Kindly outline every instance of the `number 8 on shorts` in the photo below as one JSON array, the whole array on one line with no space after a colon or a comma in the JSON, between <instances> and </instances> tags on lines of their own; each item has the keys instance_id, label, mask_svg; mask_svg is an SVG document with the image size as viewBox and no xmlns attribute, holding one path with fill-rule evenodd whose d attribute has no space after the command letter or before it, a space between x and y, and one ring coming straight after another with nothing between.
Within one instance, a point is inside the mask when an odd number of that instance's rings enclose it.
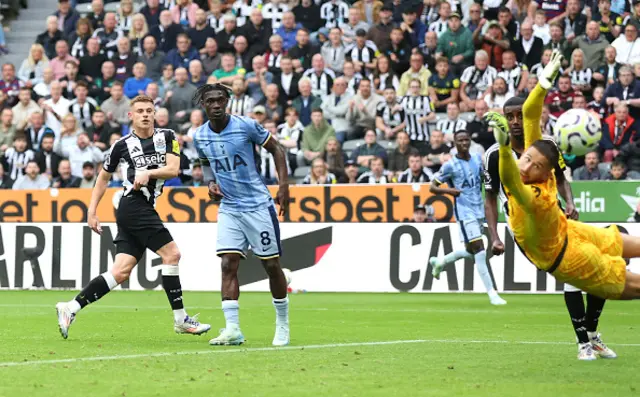
<instances>
[{"instance_id":1,"label":"number 8 on shorts","mask_svg":"<svg viewBox=\"0 0 640 397\"><path fill-rule=\"evenodd\" d=\"M269 206L255 211L240 212L230 211L219 212L218 219L217 250L217 255L232 253L237 253L246 258L248 248L251 247L255 256L263 260L274 258L281 256L280 234L279 223L274 205Z\"/></svg>"}]
</instances>

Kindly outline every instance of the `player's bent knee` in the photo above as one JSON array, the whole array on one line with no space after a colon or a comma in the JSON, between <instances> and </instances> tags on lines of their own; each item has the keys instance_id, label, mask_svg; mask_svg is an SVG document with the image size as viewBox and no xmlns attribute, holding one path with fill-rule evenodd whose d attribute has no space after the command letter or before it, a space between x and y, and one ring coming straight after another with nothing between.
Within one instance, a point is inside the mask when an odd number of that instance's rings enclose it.
<instances>
[{"instance_id":1,"label":"player's bent knee","mask_svg":"<svg viewBox=\"0 0 640 397\"><path fill-rule=\"evenodd\" d=\"M118 285L129 279L131 273L133 269L137 263L137 259L131 255L123 254L117 254L111 272Z\"/></svg>"},{"instance_id":2,"label":"player's bent knee","mask_svg":"<svg viewBox=\"0 0 640 397\"><path fill-rule=\"evenodd\" d=\"M262 262L264 268L269 275L273 272L281 271L281 267L278 258L274 258L270 259L264 260Z\"/></svg>"},{"instance_id":3,"label":"player's bent knee","mask_svg":"<svg viewBox=\"0 0 640 397\"><path fill-rule=\"evenodd\" d=\"M181 254L180 252L177 248L161 256L164 264L177 265L181 259Z\"/></svg>"}]
</instances>

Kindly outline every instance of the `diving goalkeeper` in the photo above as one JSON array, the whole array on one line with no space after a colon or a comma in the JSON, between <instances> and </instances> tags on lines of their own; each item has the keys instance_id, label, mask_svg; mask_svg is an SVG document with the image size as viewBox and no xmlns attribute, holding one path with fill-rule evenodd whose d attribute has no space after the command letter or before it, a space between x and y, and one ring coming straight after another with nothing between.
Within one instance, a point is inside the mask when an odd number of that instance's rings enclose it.
<instances>
[{"instance_id":1,"label":"diving goalkeeper","mask_svg":"<svg viewBox=\"0 0 640 397\"><path fill-rule=\"evenodd\" d=\"M509 223L514 238L530 261L559 280L570 284L582 290L605 299L623 300L640 298L640 275L626 271L625 258L640 257L640 238L621 234L615 225L605 229L592 226L568 219L557 203L557 192L553 166L558 163L559 151L554 143L542 139L540 120L545 96L560 68L562 57L558 51L554 51L550 61L544 70L538 84L528 97L523 107L525 151L516 165L510 146L507 121L502 115L492 112L485 116L500 146L499 151L500 158L499 171L508 198L510 211Z\"/></svg>"}]
</instances>

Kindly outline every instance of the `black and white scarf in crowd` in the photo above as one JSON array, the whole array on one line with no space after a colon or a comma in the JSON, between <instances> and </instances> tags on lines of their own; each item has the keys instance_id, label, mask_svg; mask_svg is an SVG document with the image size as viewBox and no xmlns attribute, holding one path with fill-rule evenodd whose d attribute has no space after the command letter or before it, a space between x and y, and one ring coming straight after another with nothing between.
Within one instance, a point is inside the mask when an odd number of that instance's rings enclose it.
<instances>
[{"instance_id":1,"label":"black and white scarf in crowd","mask_svg":"<svg viewBox=\"0 0 640 397\"><path fill-rule=\"evenodd\" d=\"M460 81L463 83L467 83L466 90L466 94L472 99L480 99L486 90L491 87L498 73L496 69L488 65L484 71L480 70L475 66L469 66L463 72Z\"/></svg>"},{"instance_id":2,"label":"black and white scarf in crowd","mask_svg":"<svg viewBox=\"0 0 640 397\"><path fill-rule=\"evenodd\" d=\"M446 135L447 134L453 134L457 131L466 129L467 121L460 119L454 120L446 119L442 119L437 121L436 125L436 129L442 132Z\"/></svg>"},{"instance_id":3,"label":"black and white scarf in crowd","mask_svg":"<svg viewBox=\"0 0 640 397\"><path fill-rule=\"evenodd\" d=\"M4 160L8 169L5 170L5 173L9 175L11 179L15 181L19 177L24 175L24 169L28 162L35 159L35 155L32 150L28 149L23 152L17 152L12 146L5 151Z\"/></svg>"},{"instance_id":4,"label":"black and white scarf in crowd","mask_svg":"<svg viewBox=\"0 0 640 397\"><path fill-rule=\"evenodd\" d=\"M506 80L508 91L512 93L515 93L519 85L522 78L523 72L525 69L527 67L519 63L517 63L514 68L510 70L504 69L497 74L498 77L501 77Z\"/></svg>"},{"instance_id":5,"label":"black and white scarf in crowd","mask_svg":"<svg viewBox=\"0 0 640 397\"><path fill-rule=\"evenodd\" d=\"M448 31L448 21L439 19L437 21L433 22L429 25L428 31L435 32L439 38L444 32Z\"/></svg>"},{"instance_id":6,"label":"black and white scarf in crowd","mask_svg":"<svg viewBox=\"0 0 640 397\"><path fill-rule=\"evenodd\" d=\"M227 111L231 114L239 116L247 116L252 112L254 105L253 99L249 96L245 95L239 98L234 95L232 95L228 103Z\"/></svg>"},{"instance_id":7,"label":"black and white scarf in crowd","mask_svg":"<svg viewBox=\"0 0 640 397\"><path fill-rule=\"evenodd\" d=\"M98 108L97 102L92 98L88 97L83 105L78 103L77 99L73 100L69 108L70 113L77 119L81 127L86 129L92 126L91 118L93 114Z\"/></svg>"},{"instance_id":8,"label":"black and white scarf in crowd","mask_svg":"<svg viewBox=\"0 0 640 397\"><path fill-rule=\"evenodd\" d=\"M277 54L272 52L267 52L265 55L265 60L267 68L271 71L274 70L280 71L280 64L283 54L282 52Z\"/></svg>"},{"instance_id":9,"label":"black and white scarf in crowd","mask_svg":"<svg viewBox=\"0 0 640 397\"><path fill-rule=\"evenodd\" d=\"M333 82L336 77L335 73L330 68L325 68L319 76L315 71L315 69L311 68L304 72L303 77L307 77L311 80L312 90L312 94L317 97L323 97L329 95L333 86Z\"/></svg>"},{"instance_id":10,"label":"black and white scarf in crowd","mask_svg":"<svg viewBox=\"0 0 640 397\"><path fill-rule=\"evenodd\" d=\"M265 20L270 20L272 25L273 33L282 25L283 14L288 11L289 11L289 7L285 4L281 4L267 3L262 9L262 13Z\"/></svg>"},{"instance_id":11,"label":"black and white scarf in crowd","mask_svg":"<svg viewBox=\"0 0 640 397\"><path fill-rule=\"evenodd\" d=\"M406 118L406 123L405 130L409 135L411 141L421 141L425 142L429 140L430 132L428 122L420 123L419 119L428 115L432 112L432 108L430 100L428 96L406 96L400 101L405 112Z\"/></svg>"},{"instance_id":12,"label":"black and white scarf in crowd","mask_svg":"<svg viewBox=\"0 0 640 397\"><path fill-rule=\"evenodd\" d=\"M87 54L86 45L85 47L86 42L81 38L77 37L75 41L71 44L70 52L71 56L77 59L79 59L83 57Z\"/></svg>"},{"instance_id":13,"label":"black and white scarf in crowd","mask_svg":"<svg viewBox=\"0 0 640 397\"><path fill-rule=\"evenodd\" d=\"M221 15L220 18L215 17L215 15L211 14L207 15L207 20L209 24L214 30L217 33L223 30L224 28L224 15Z\"/></svg>"},{"instance_id":14,"label":"black and white scarf in crowd","mask_svg":"<svg viewBox=\"0 0 640 397\"><path fill-rule=\"evenodd\" d=\"M164 9L169 10L176 6L176 0L160 0L159 3Z\"/></svg>"},{"instance_id":15,"label":"black and white scarf in crowd","mask_svg":"<svg viewBox=\"0 0 640 397\"><path fill-rule=\"evenodd\" d=\"M330 2L323 4L320 9L320 16L325 22L325 27L329 29L335 27L340 27L348 23L349 10L349 6L343 1L339 1L334 4Z\"/></svg>"},{"instance_id":16,"label":"black and white scarf in crowd","mask_svg":"<svg viewBox=\"0 0 640 397\"><path fill-rule=\"evenodd\" d=\"M237 21L237 26L240 27L244 26L249 19L252 9L256 8L262 5L262 0L251 0L247 3L243 0L237 0L232 7L233 13L236 17Z\"/></svg>"},{"instance_id":17,"label":"black and white scarf in crowd","mask_svg":"<svg viewBox=\"0 0 640 397\"><path fill-rule=\"evenodd\" d=\"M438 11L438 7L436 6L424 6L420 18L421 22L428 26L439 18Z\"/></svg>"},{"instance_id":18,"label":"black and white scarf in crowd","mask_svg":"<svg viewBox=\"0 0 640 397\"><path fill-rule=\"evenodd\" d=\"M360 82L363 78L362 74L358 73L355 73L347 82L347 92L352 95L354 95L357 93L359 85ZM345 78L347 77L345 76L341 76Z\"/></svg>"},{"instance_id":19,"label":"black and white scarf in crowd","mask_svg":"<svg viewBox=\"0 0 640 397\"><path fill-rule=\"evenodd\" d=\"M118 27L123 31L126 36L128 33L132 28L133 19L133 15L122 17L124 16L118 16Z\"/></svg>"},{"instance_id":20,"label":"black and white scarf in crowd","mask_svg":"<svg viewBox=\"0 0 640 397\"><path fill-rule=\"evenodd\" d=\"M427 167L423 167L420 172L418 176L414 175L411 169L407 169L401 173L398 179L398 183L426 183L431 182L434 176L432 170Z\"/></svg>"},{"instance_id":21,"label":"black and white scarf in crowd","mask_svg":"<svg viewBox=\"0 0 640 397\"><path fill-rule=\"evenodd\" d=\"M384 91L386 88L393 87L397 91L399 87L399 80L397 76L390 73L384 73L376 77L372 74L369 75L369 79L372 83L375 90L380 90Z\"/></svg>"},{"instance_id":22,"label":"black and white scarf in crowd","mask_svg":"<svg viewBox=\"0 0 640 397\"><path fill-rule=\"evenodd\" d=\"M394 103L390 104L385 101L378 104L376 111L376 116L382 118L384 125L391 128L395 128L405 121L405 113L404 109L400 109L400 110L394 113L393 108L398 105L400 105L400 102L397 98Z\"/></svg>"}]
</instances>

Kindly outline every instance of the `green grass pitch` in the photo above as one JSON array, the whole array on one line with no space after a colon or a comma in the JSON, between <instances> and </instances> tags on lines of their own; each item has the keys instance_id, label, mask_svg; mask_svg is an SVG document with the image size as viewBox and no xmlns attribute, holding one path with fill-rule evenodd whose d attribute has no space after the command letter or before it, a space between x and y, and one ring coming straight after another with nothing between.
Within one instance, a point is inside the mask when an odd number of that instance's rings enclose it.
<instances>
[{"instance_id":1,"label":"green grass pitch","mask_svg":"<svg viewBox=\"0 0 640 397\"><path fill-rule=\"evenodd\" d=\"M311 293L291 296L292 346L284 349L272 348L274 313L269 294L242 293L240 317L247 343L240 347L214 347L207 344L224 322L217 293L184 293L187 310L213 325L209 334L201 337L173 334L172 317L164 292L115 292L80 313L66 341L58 333L54 306L57 301L70 299L74 293L55 291L2 291L0 305L4 325L0 328L0 396L217 396L563 396L640 396L640 305L636 303L607 302L600 326L604 338L619 355L618 359L579 363L573 334L562 296L505 295L507 307L492 307L484 294L329 294Z\"/></svg>"}]
</instances>

